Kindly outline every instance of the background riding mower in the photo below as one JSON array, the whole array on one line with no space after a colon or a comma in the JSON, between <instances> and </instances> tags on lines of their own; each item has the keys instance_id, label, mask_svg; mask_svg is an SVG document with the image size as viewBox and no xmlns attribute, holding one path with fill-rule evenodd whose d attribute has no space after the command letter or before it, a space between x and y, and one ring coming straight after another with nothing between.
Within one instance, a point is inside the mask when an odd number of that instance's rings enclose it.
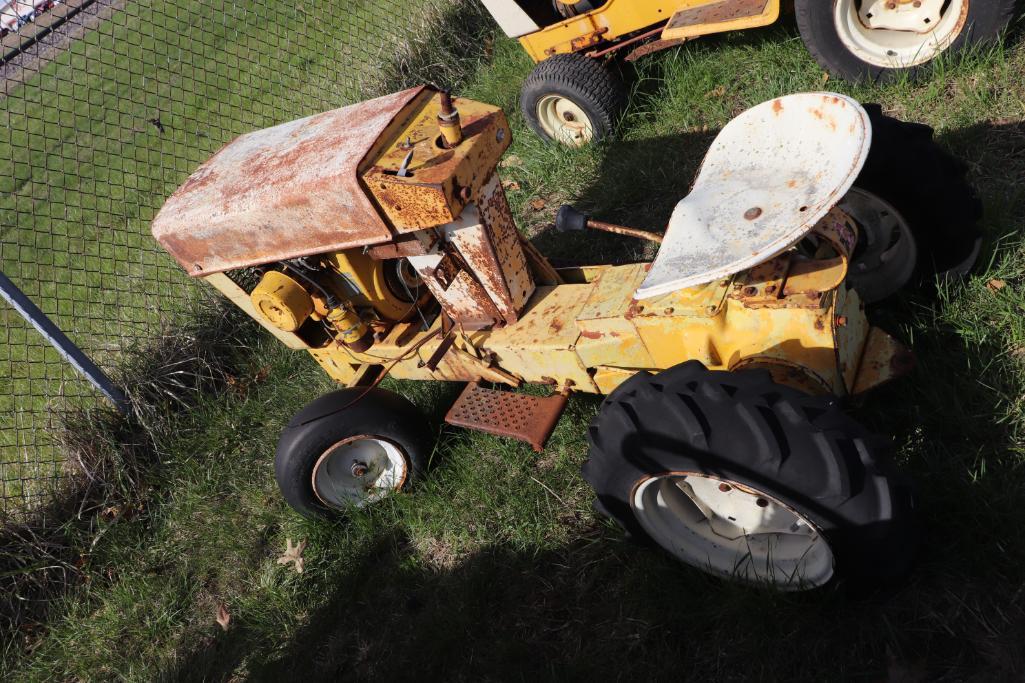
<instances>
[{"instance_id":1,"label":"background riding mower","mask_svg":"<svg viewBox=\"0 0 1025 683\"><path fill-rule=\"evenodd\" d=\"M701 36L770 25L780 18L781 0L513 0L481 0L506 35L517 39L537 64L521 92L521 110L532 129L541 137L576 146L607 136L625 105L625 87L615 72L607 67L607 59L619 54L628 62ZM798 27L807 47L821 65L834 76L855 80L879 80L905 69L917 70L943 53L995 39L1010 22L1017 0L793 0Z\"/></svg>"},{"instance_id":2,"label":"background riding mower","mask_svg":"<svg viewBox=\"0 0 1025 683\"><path fill-rule=\"evenodd\" d=\"M870 434L841 409L840 398L860 395L911 370L912 356L901 344L867 321L863 299L888 295L914 271L913 240L967 215L902 213L905 187L874 175L885 159L871 149L873 117L916 149L917 163L951 171L933 190L940 201L975 205L956 165L932 143L925 128L874 116L848 97L823 92L783 97L755 107L732 121L715 139L690 194L678 204L665 235L625 230L662 243L653 263L555 268L517 231L496 170L511 139L507 119L497 107L418 88L241 136L204 163L168 200L153 223L153 234L189 273L204 278L289 347L310 353L329 375L348 387L317 398L292 419L281 436L275 460L276 479L288 504L304 515L334 515L378 500L424 475L434 431L409 400L377 386L383 377L467 382L445 419L450 424L520 439L541 450L572 393L606 395L588 434L590 453L582 471L597 494L596 507L639 538L649 538L683 561L718 576L791 590L824 585L840 574L875 582L905 573L912 554L912 494L889 464L890 441ZM558 227L623 230L565 210ZM876 263L886 253L900 268ZM528 394L517 391L526 384L542 385ZM936 223L910 223L925 214Z\"/></svg>"}]
</instances>

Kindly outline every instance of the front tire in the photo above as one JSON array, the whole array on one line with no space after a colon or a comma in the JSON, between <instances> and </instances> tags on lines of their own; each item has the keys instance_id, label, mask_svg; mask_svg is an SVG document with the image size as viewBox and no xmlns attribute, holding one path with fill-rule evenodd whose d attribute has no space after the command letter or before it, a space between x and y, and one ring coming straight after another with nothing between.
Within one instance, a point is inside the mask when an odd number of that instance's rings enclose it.
<instances>
[{"instance_id":1,"label":"front tire","mask_svg":"<svg viewBox=\"0 0 1025 683\"><path fill-rule=\"evenodd\" d=\"M530 128L543 139L576 148L610 136L626 105L625 87L618 77L594 59L577 54L557 54L539 63L523 85L520 100L521 110Z\"/></svg>"},{"instance_id":2,"label":"front tire","mask_svg":"<svg viewBox=\"0 0 1025 683\"><path fill-rule=\"evenodd\" d=\"M426 419L420 411L404 397L382 389L357 387L334 391L319 397L297 413L281 434L275 458L275 477L284 498L291 507L304 516L331 518L352 507L363 507L407 487L422 475L432 448L433 437Z\"/></svg>"},{"instance_id":3,"label":"front tire","mask_svg":"<svg viewBox=\"0 0 1025 683\"><path fill-rule=\"evenodd\" d=\"M913 3L887 3L882 0L795 0L796 19L801 35L809 50L819 63L832 74L850 80L883 81L906 69L914 73L944 53L954 53L970 45L995 41L1013 17L1016 0L922 0L916 8Z\"/></svg>"},{"instance_id":4,"label":"front tire","mask_svg":"<svg viewBox=\"0 0 1025 683\"><path fill-rule=\"evenodd\" d=\"M650 539L687 564L722 578L792 590L815 588L829 583L837 576L876 584L896 580L909 570L913 553L912 497L908 486L888 468L889 442L869 433L839 409L835 398L811 396L773 382L767 371L712 372L693 360L653 376L642 371L608 396L589 431L590 453L582 473L597 493L596 509L620 524L632 537Z\"/></svg>"}]
</instances>

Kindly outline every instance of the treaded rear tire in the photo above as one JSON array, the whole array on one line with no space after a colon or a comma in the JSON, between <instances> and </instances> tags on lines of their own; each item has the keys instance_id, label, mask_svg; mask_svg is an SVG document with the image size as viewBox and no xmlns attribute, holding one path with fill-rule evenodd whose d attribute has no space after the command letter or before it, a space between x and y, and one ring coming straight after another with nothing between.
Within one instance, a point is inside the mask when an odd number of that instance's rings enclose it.
<instances>
[{"instance_id":1,"label":"treaded rear tire","mask_svg":"<svg viewBox=\"0 0 1025 683\"><path fill-rule=\"evenodd\" d=\"M690 361L655 375L641 371L608 396L587 434L591 452L581 471L597 494L596 511L614 520L633 537L651 541L632 509L631 498L638 485L651 476L672 472L691 472L731 480L772 496L811 520L828 542L834 557L834 574L855 582L876 585L901 579L910 569L914 552L913 501L910 486L889 468L890 441L873 435L842 411L834 397L813 397L774 382L767 371L709 372L700 362Z\"/></svg>"},{"instance_id":2,"label":"treaded rear tire","mask_svg":"<svg viewBox=\"0 0 1025 683\"><path fill-rule=\"evenodd\" d=\"M821 66L835 76L854 81L884 82L904 71L915 77L930 65L932 61L906 69L897 69L881 67L865 62L847 48L839 37L833 14L835 0L795 0L794 4L797 24L802 38L809 51ZM970 45L985 44L995 41L1010 22L1013 17L1017 0L974 0L969 6L968 23L943 54L953 54Z\"/></svg>"},{"instance_id":3,"label":"treaded rear tire","mask_svg":"<svg viewBox=\"0 0 1025 683\"><path fill-rule=\"evenodd\" d=\"M600 140L611 135L618 120L625 109L627 101L626 89L621 79L596 60L579 54L557 54L537 64L521 89L520 104L522 113L531 129L541 138L551 142L556 140L544 130L539 118L538 105L545 96L554 95L571 100L585 112L590 120L593 133L591 142Z\"/></svg>"},{"instance_id":4,"label":"treaded rear tire","mask_svg":"<svg viewBox=\"0 0 1025 683\"><path fill-rule=\"evenodd\" d=\"M926 125L902 121L885 115L879 104L869 104L865 106L872 124L873 139L869 157L854 186L871 192L886 200L898 210L910 226L918 246L918 277L929 280L935 275L963 265L973 255L978 256L977 244L982 236L977 226L983 214L983 205L967 178L968 166L961 160L951 155L935 141L933 129Z\"/></svg>"}]
</instances>

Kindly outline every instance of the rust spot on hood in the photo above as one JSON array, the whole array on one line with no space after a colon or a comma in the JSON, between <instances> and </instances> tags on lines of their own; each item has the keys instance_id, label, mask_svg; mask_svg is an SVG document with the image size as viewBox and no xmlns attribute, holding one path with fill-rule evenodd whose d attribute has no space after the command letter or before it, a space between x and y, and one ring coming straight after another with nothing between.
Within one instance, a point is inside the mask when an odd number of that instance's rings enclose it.
<instances>
[{"instance_id":1,"label":"rust spot on hood","mask_svg":"<svg viewBox=\"0 0 1025 683\"><path fill-rule=\"evenodd\" d=\"M191 275L202 275L308 255L385 242L393 236L357 178L359 165L387 128L425 89L420 87L243 135L226 145L195 171L166 202L151 225L154 237Z\"/></svg>"}]
</instances>

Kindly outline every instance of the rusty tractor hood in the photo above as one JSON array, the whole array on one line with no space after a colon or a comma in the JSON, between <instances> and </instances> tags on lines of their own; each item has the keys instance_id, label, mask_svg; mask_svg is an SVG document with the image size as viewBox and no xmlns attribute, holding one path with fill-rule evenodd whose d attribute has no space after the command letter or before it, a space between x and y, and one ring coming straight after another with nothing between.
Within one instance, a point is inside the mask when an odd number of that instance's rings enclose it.
<instances>
[{"instance_id":1,"label":"rusty tractor hood","mask_svg":"<svg viewBox=\"0 0 1025 683\"><path fill-rule=\"evenodd\" d=\"M390 241L394 236L359 181L359 167L391 123L425 88L419 87L239 136L220 150L191 175L166 202L152 223L152 235L191 275L198 276L309 255Z\"/></svg>"}]
</instances>

